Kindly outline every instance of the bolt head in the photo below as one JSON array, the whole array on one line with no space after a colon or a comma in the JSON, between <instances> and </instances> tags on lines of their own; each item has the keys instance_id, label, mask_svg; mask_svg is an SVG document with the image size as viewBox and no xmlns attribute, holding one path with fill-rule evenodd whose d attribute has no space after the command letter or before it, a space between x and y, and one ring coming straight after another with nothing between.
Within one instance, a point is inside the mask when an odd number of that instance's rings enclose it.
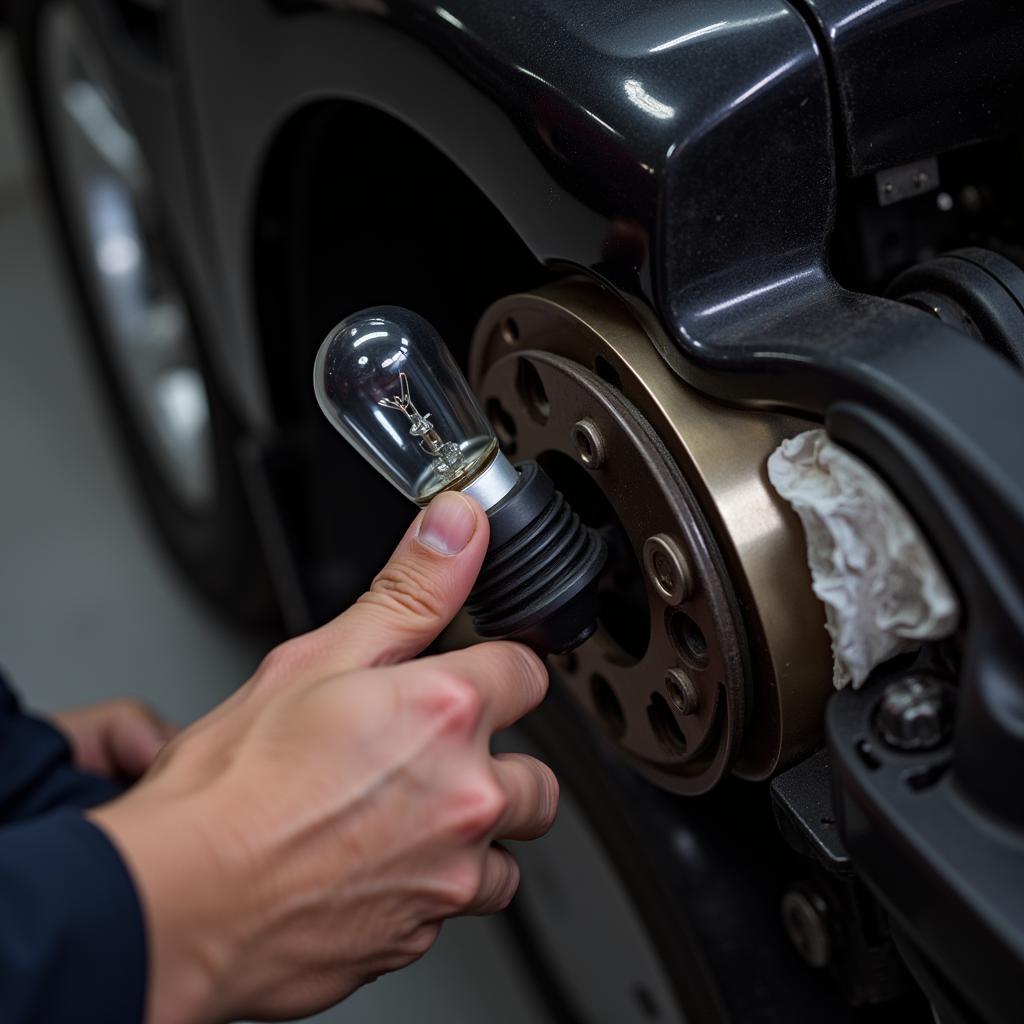
<instances>
[{"instance_id":1,"label":"bolt head","mask_svg":"<svg viewBox=\"0 0 1024 1024\"><path fill-rule=\"evenodd\" d=\"M828 925L828 915L827 904L818 894L792 888L784 894L781 907L783 924L787 934L795 949L811 967L824 968L832 958L832 943Z\"/></svg>"},{"instance_id":2,"label":"bolt head","mask_svg":"<svg viewBox=\"0 0 1024 1024\"><path fill-rule=\"evenodd\" d=\"M643 561L649 579L659 596L668 604L674 606L679 604L691 594L693 589L692 578L686 558L672 539L663 533L646 538L643 549Z\"/></svg>"},{"instance_id":3,"label":"bolt head","mask_svg":"<svg viewBox=\"0 0 1024 1024\"><path fill-rule=\"evenodd\" d=\"M573 426L572 436L581 462L590 470L595 470L601 467L605 462L607 455L606 445L602 434L594 421L588 418L583 418Z\"/></svg>"},{"instance_id":4,"label":"bolt head","mask_svg":"<svg viewBox=\"0 0 1024 1024\"><path fill-rule=\"evenodd\" d=\"M672 668L667 671L665 679L665 687L672 704L678 712L684 715L691 715L696 713L699 707L699 693L692 679L682 669Z\"/></svg>"},{"instance_id":5,"label":"bolt head","mask_svg":"<svg viewBox=\"0 0 1024 1024\"><path fill-rule=\"evenodd\" d=\"M953 698L952 689L946 684L932 677L915 675L895 681L887 685L876 714L876 727L883 740L892 748L904 751L929 750L941 745L949 736L952 726Z\"/></svg>"}]
</instances>

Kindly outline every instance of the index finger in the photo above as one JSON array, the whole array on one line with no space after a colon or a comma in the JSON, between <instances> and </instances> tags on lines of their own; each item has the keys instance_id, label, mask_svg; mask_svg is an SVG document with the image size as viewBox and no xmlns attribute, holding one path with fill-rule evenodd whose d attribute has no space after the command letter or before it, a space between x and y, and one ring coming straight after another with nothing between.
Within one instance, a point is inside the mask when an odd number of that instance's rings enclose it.
<instances>
[{"instance_id":1,"label":"index finger","mask_svg":"<svg viewBox=\"0 0 1024 1024\"><path fill-rule=\"evenodd\" d=\"M547 668L538 655L524 645L508 641L493 641L475 645L464 649L422 659L416 664L427 663L454 673L472 682L481 694L484 706L482 723L489 734L511 725L540 704L547 692L549 680Z\"/></svg>"}]
</instances>

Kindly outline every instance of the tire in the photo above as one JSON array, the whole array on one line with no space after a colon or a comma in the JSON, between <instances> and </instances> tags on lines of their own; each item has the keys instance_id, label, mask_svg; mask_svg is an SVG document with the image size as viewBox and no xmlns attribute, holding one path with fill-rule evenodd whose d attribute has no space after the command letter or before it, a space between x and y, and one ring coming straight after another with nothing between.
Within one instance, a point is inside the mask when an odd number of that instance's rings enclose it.
<instances>
[{"instance_id":1,"label":"tire","mask_svg":"<svg viewBox=\"0 0 1024 1024\"><path fill-rule=\"evenodd\" d=\"M557 823L548 837L534 844L509 844L522 867L522 883L509 918L523 957L545 991L558 1024L668 1024L706 1022L850 1021L867 1019L847 1006L827 977L808 968L791 949L781 923L779 900L794 872L793 858L774 826L767 787L726 783L702 798L677 797L655 789L620 762L555 682L543 707L498 739L499 749L528 751L551 765L560 779L563 794Z\"/></svg>"},{"instance_id":2,"label":"tire","mask_svg":"<svg viewBox=\"0 0 1024 1024\"><path fill-rule=\"evenodd\" d=\"M14 5L13 22L29 110L62 249L81 313L85 338L144 509L169 554L195 588L233 621L250 626L268 626L277 619L272 590L236 456L239 430L212 373L167 232L157 189L118 99L102 48L81 13L67 0L28 0ZM95 139L114 138L118 160L101 154Z\"/></svg>"}]
</instances>

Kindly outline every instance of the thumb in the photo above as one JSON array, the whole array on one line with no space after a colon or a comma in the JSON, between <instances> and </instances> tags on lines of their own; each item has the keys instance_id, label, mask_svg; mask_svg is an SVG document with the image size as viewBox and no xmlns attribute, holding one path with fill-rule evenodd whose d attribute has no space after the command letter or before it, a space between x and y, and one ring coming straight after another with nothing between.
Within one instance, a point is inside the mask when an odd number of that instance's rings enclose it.
<instances>
[{"instance_id":1,"label":"thumb","mask_svg":"<svg viewBox=\"0 0 1024 1024\"><path fill-rule=\"evenodd\" d=\"M369 590L347 611L318 631L336 671L401 662L416 655L429 645L457 614L473 586L486 553L489 537L489 522L478 502L459 492L441 492L414 521L384 568L374 579Z\"/></svg>"}]
</instances>

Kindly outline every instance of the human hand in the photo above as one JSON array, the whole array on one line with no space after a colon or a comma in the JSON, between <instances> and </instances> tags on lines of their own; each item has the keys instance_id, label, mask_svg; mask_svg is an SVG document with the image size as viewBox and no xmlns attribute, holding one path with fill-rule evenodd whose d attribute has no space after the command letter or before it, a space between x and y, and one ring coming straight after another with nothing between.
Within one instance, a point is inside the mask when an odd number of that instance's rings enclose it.
<instances>
[{"instance_id":1,"label":"human hand","mask_svg":"<svg viewBox=\"0 0 1024 1024\"><path fill-rule=\"evenodd\" d=\"M151 966L147 1016L151 1024L301 1017L333 1004L370 979L418 959L432 944L444 919L459 914L486 914L506 907L518 886L518 867L496 840L540 837L553 822L559 790L551 770L527 755L490 755L490 736L536 706L546 693L547 672L533 652L513 643L488 643L458 652L411 661L455 615L472 586L486 551L489 525L478 505L462 495L442 494L415 521L368 593L334 622L272 650L251 680L215 710L170 742L146 777L124 797L90 813L123 853L140 891L149 930Z\"/></svg>"},{"instance_id":2,"label":"human hand","mask_svg":"<svg viewBox=\"0 0 1024 1024\"><path fill-rule=\"evenodd\" d=\"M114 779L134 780L143 774L166 742L177 732L177 728L144 703L133 698L120 698L62 712L52 716L52 722L66 737L71 749L73 762L79 769Z\"/></svg>"}]
</instances>

